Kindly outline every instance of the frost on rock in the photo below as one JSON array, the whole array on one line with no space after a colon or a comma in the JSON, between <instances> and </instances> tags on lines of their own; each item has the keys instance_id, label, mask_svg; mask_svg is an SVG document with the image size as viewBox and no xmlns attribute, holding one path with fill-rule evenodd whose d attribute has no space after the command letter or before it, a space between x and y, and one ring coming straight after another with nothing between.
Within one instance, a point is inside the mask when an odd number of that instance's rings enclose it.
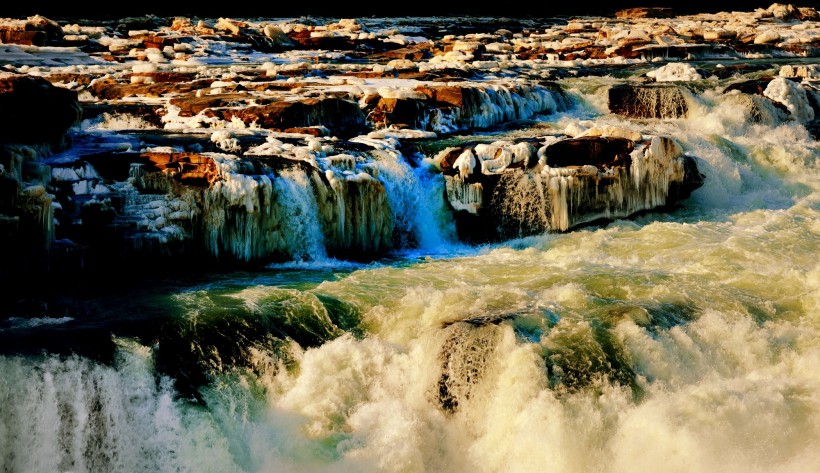
<instances>
[{"instance_id":1,"label":"frost on rock","mask_svg":"<svg viewBox=\"0 0 820 473\"><path fill-rule=\"evenodd\" d=\"M592 164L582 164L551 167L541 158L542 150L531 143L521 142L524 165L513 167L496 164L518 162L514 157L514 146L480 145L461 154L446 177L447 198L454 210L461 211L462 228L490 239L519 237L539 233L564 231L595 220L627 217L638 212L667 205L686 181L686 158L680 145L673 139L663 136L655 136L637 145L626 158L616 157L612 163L590 156ZM469 182L458 165L464 156L473 155L473 150L484 168L495 170L477 181ZM603 150L603 144L586 148L593 150Z\"/></svg>"},{"instance_id":2,"label":"frost on rock","mask_svg":"<svg viewBox=\"0 0 820 473\"><path fill-rule=\"evenodd\" d=\"M685 81L691 81L700 80L703 78L694 67L686 63L673 62L652 71L646 73L647 76L653 78L658 82Z\"/></svg>"},{"instance_id":3,"label":"frost on rock","mask_svg":"<svg viewBox=\"0 0 820 473\"><path fill-rule=\"evenodd\" d=\"M767 97L776 102L783 104L789 111L794 119L799 122L804 123L811 121L815 118L815 113L810 103L805 89L800 84L782 77L777 77L770 81L763 93Z\"/></svg>"}]
</instances>

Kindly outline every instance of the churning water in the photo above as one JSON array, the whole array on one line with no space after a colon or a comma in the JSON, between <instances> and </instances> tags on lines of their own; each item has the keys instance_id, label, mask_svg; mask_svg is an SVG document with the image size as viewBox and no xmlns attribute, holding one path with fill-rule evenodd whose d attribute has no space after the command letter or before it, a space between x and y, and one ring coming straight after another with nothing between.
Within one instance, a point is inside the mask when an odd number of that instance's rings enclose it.
<instances>
[{"instance_id":1,"label":"churning water","mask_svg":"<svg viewBox=\"0 0 820 473\"><path fill-rule=\"evenodd\" d=\"M297 250L294 262L256 271L214 275L95 299L93 308L72 317L5 320L0 328L6 349L0 360L0 470L10 472L203 472L670 472L807 473L820 471L820 146L798 122L751 117L743 104L733 105L709 90L689 97L687 118L626 121L601 111L598 78L566 82L578 103L572 111L547 118L556 130L591 120L597 125L623 126L673 137L696 161L706 181L678 210L574 230L473 247L455 242L441 194L442 181L388 153L378 163L393 222L410 236L396 256L366 264L326 258L316 210L305 196L305 175L295 172L267 185L279 192Z\"/></svg>"}]
</instances>

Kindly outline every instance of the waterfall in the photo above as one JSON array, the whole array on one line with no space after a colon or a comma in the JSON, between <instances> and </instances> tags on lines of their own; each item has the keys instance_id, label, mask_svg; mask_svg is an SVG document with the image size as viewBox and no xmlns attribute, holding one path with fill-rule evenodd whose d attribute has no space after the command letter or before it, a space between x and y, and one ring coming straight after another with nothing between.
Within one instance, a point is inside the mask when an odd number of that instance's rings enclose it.
<instances>
[{"instance_id":1,"label":"waterfall","mask_svg":"<svg viewBox=\"0 0 820 473\"><path fill-rule=\"evenodd\" d=\"M320 260L325 258L326 254L318 208L313 190L313 183L303 170L284 170L274 181L275 188L283 204L283 219L286 223L283 227L287 233L282 236L294 257L303 260Z\"/></svg>"},{"instance_id":2,"label":"waterfall","mask_svg":"<svg viewBox=\"0 0 820 473\"><path fill-rule=\"evenodd\" d=\"M2 357L0 363L5 381L0 386L0 400L4 406L0 411L0 461L5 471L109 471L113 472L166 471L183 456L187 447L179 441L184 429L180 413L172 400L174 394L168 378L156 384L147 349L134 347L121 351L116 367L107 367L79 357L60 358L56 356L34 358Z\"/></svg>"},{"instance_id":3,"label":"waterfall","mask_svg":"<svg viewBox=\"0 0 820 473\"><path fill-rule=\"evenodd\" d=\"M561 91L538 85L516 84L507 85L492 84L462 88L463 102L461 107L434 109L424 121L425 128L440 133L449 133L469 129L485 129L509 121L533 118L537 114L549 114L566 110L570 107L570 99Z\"/></svg>"}]
</instances>

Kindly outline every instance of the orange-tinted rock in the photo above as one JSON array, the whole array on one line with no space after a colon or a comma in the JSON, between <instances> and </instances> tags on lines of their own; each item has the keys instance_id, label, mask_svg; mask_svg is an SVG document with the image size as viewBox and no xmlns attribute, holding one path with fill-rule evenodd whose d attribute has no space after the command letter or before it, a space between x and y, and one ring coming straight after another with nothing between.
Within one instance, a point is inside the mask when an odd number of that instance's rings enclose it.
<instances>
[{"instance_id":1,"label":"orange-tinted rock","mask_svg":"<svg viewBox=\"0 0 820 473\"><path fill-rule=\"evenodd\" d=\"M195 73L167 71L155 71L153 72L145 72L133 73L124 77L128 79L133 76L144 77L148 77L152 78L154 83L168 82L172 83L189 82L193 81L197 74Z\"/></svg>"},{"instance_id":2,"label":"orange-tinted rock","mask_svg":"<svg viewBox=\"0 0 820 473\"><path fill-rule=\"evenodd\" d=\"M154 35L150 35L143 37L144 48L154 48L162 50L166 46L173 45L175 41L173 39L166 37Z\"/></svg>"},{"instance_id":3,"label":"orange-tinted rock","mask_svg":"<svg viewBox=\"0 0 820 473\"><path fill-rule=\"evenodd\" d=\"M458 147L454 147L441 157L439 166L443 174L448 175L452 175L457 174L457 170L455 170L453 166L455 162L460 156L467 148Z\"/></svg>"},{"instance_id":4,"label":"orange-tinted rock","mask_svg":"<svg viewBox=\"0 0 820 473\"><path fill-rule=\"evenodd\" d=\"M192 94L171 98L169 104L180 108L179 115L183 117L188 117L196 115L205 109L244 106L248 104L249 100L253 98L257 104L265 104L270 103L273 99L254 97L241 93L229 93L227 94L221 94L205 95L198 97Z\"/></svg>"},{"instance_id":5,"label":"orange-tinted rock","mask_svg":"<svg viewBox=\"0 0 820 473\"><path fill-rule=\"evenodd\" d=\"M319 126L313 126L311 127L294 127L285 129L284 132L289 133L305 134L310 135L317 137L322 137L329 136L329 131L327 128Z\"/></svg>"},{"instance_id":6,"label":"orange-tinted rock","mask_svg":"<svg viewBox=\"0 0 820 473\"><path fill-rule=\"evenodd\" d=\"M35 15L25 20L15 21L4 24L0 24L0 42L7 43L42 46L51 43L60 41L63 37L62 29L57 22L41 16Z\"/></svg>"},{"instance_id":7,"label":"orange-tinted rock","mask_svg":"<svg viewBox=\"0 0 820 473\"><path fill-rule=\"evenodd\" d=\"M416 61L429 58L434 54L433 47L430 43L421 43L380 52L367 56L372 60L378 60L382 59L386 60L401 59L406 59Z\"/></svg>"},{"instance_id":8,"label":"orange-tinted rock","mask_svg":"<svg viewBox=\"0 0 820 473\"><path fill-rule=\"evenodd\" d=\"M360 132L365 128L365 117L357 103L337 98L330 98L320 99L310 98L297 101L289 101L275 102L265 105L248 106L237 109L218 110L216 114L227 120L237 117L247 124L255 123L264 128L282 130L295 127L324 126L328 128L335 134L345 135Z\"/></svg>"},{"instance_id":9,"label":"orange-tinted rock","mask_svg":"<svg viewBox=\"0 0 820 473\"><path fill-rule=\"evenodd\" d=\"M214 79L207 79L190 82L170 82L127 84L118 83L115 79L108 78L95 81L90 88L91 94L97 98L105 100L114 100L131 96L141 96L158 97L165 94L180 94L190 92L194 90L210 86Z\"/></svg>"},{"instance_id":10,"label":"orange-tinted rock","mask_svg":"<svg viewBox=\"0 0 820 473\"><path fill-rule=\"evenodd\" d=\"M444 86L419 86L416 90L424 94L434 101L448 104L457 107L463 107L465 103L464 89L462 87Z\"/></svg>"},{"instance_id":11,"label":"orange-tinted rock","mask_svg":"<svg viewBox=\"0 0 820 473\"><path fill-rule=\"evenodd\" d=\"M216 165L210 157L198 153L182 152L167 153L157 152L140 153L140 158L145 162L150 163L151 167L144 168L145 172L158 171L187 185L211 185L218 177Z\"/></svg>"},{"instance_id":12,"label":"orange-tinted rock","mask_svg":"<svg viewBox=\"0 0 820 473\"><path fill-rule=\"evenodd\" d=\"M302 48L314 50L328 50L332 51L347 50L352 50L356 48L356 41L350 39L346 37L332 36L325 37L310 37L297 39L296 42L300 44Z\"/></svg>"},{"instance_id":13,"label":"orange-tinted rock","mask_svg":"<svg viewBox=\"0 0 820 473\"><path fill-rule=\"evenodd\" d=\"M377 127L385 127L391 125L400 125L417 126L419 121L427 107L424 100L406 98L402 99L381 97L374 108L368 115L368 120Z\"/></svg>"},{"instance_id":14,"label":"orange-tinted rock","mask_svg":"<svg viewBox=\"0 0 820 473\"><path fill-rule=\"evenodd\" d=\"M87 86L95 76L87 73L56 73L46 76L42 76L52 84L57 83L69 83L73 82L79 85Z\"/></svg>"},{"instance_id":15,"label":"orange-tinted rock","mask_svg":"<svg viewBox=\"0 0 820 473\"><path fill-rule=\"evenodd\" d=\"M0 29L0 42L8 44L14 44L29 45L42 46L46 44L47 36L45 32L39 31L11 30Z\"/></svg>"},{"instance_id":16,"label":"orange-tinted rock","mask_svg":"<svg viewBox=\"0 0 820 473\"><path fill-rule=\"evenodd\" d=\"M630 8L617 11L615 15L617 18L628 19L651 18L670 18L674 16L673 9L666 7L637 7L635 8Z\"/></svg>"}]
</instances>

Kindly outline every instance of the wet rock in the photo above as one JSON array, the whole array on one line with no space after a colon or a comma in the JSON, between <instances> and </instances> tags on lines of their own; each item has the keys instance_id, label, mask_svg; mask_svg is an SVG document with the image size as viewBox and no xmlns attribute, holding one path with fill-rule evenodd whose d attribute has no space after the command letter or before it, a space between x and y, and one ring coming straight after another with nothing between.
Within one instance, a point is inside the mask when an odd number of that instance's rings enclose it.
<instances>
[{"instance_id":1,"label":"wet rock","mask_svg":"<svg viewBox=\"0 0 820 473\"><path fill-rule=\"evenodd\" d=\"M546 147L547 164L552 167L559 167L593 165L600 168L628 164L629 154L636 147L631 139L612 137L601 137L588 136L571 139L561 140Z\"/></svg>"},{"instance_id":2,"label":"wet rock","mask_svg":"<svg viewBox=\"0 0 820 473\"><path fill-rule=\"evenodd\" d=\"M762 77L764 78L746 80L733 83L724 88L723 93L729 93L735 90L745 94L753 94L762 95L769 83L774 77Z\"/></svg>"},{"instance_id":3,"label":"wet rock","mask_svg":"<svg viewBox=\"0 0 820 473\"><path fill-rule=\"evenodd\" d=\"M629 217L639 212L667 207L689 196L691 192L703 185L703 176L699 173L694 159L683 154L682 147L669 137L655 136L637 144L623 138L587 137L563 140L543 146L538 153L547 164L554 155L553 164L532 167L512 167L488 174L482 161L482 173L462 173L457 164L469 150L465 149L453 163L452 157L459 153L457 149L448 149L442 152L442 161L452 162L446 175L446 196L455 213L455 222L460 238L473 243L496 241L542 233L564 231L600 220Z\"/></svg>"},{"instance_id":4,"label":"wet rock","mask_svg":"<svg viewBox=\"0 0 820 473\"><path fill-rule=\"evenodd\" d=\"M289 128L297 127L324 126L339 136L351 136L365 129L365 116L357 103L337 98L328 98L324 99L305 99L294 101L286 101L274 102L266 105L250 106L237 109L228 109L217 112L224 120L231 120L234 116L247 124L254 123L264 128L283 130Z\"/></svg>"},{"instance_id":5,"label":"wet rock","mask_svg":"<svg viewBox=\"0 0 820 473\"><path fill-rule=\"evenodd\" d=\"M457 412L460 406L468 402L474 389L482 380L492 361L494 351L499 339L499 331L497 326L493 324L474 325L466 322L461 322L450 325L447 329L448 336L441 346L438 357L440 364L441 373L436 384L435 393L438 405L447 413Z\"/></svg>"},{"instance_id":6,"label":"wet rock","mask_svg":"<svg viewBox=\"0 0 820 473\"><path fill-rule=\"evenodd\" d=\"M685 117L688 113L687 94L682 88L675 86L641 85L621 84L609 88L608 95L609 110L614 113L632 118L653 118L664 119Z\"/></svg>"},{"instance_id":7,"label":"wet rock","mask_svg":"<svg viewBox=\"0 0 820 473\"><path fill-rule=\"evenodd\" d=\"M411 98L383 98L379 98L375 106L368 114L368 121L378 127L396 126L415 127L421 126L424 118L424 114L428 109L426 100L422 100Z\"/></svg>"}]
</instances>

